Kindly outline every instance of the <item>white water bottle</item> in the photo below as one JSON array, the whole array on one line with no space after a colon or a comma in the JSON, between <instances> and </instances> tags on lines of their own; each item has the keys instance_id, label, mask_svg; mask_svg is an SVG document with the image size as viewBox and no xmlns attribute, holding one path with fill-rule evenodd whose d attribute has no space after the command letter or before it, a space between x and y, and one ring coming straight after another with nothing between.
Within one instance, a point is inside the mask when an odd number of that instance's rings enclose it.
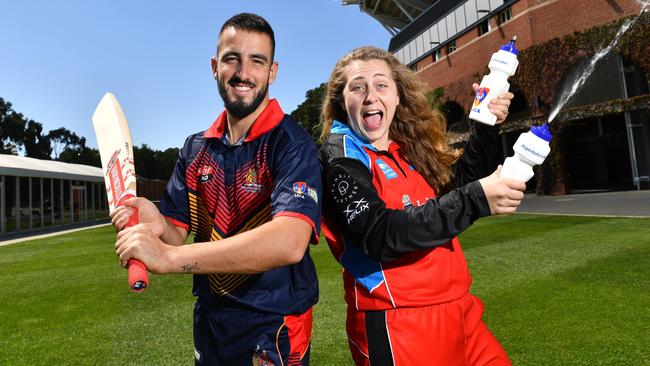
<instances>
[{"instance_id":1,"label":"white water bottle","mask_svg":"<svg viewBox=\"0 0 650 366\"><path fill-rule=\"evenodd\" d=\"M501 171L501 176L513 178L521 181L526 182L533 177L533 166L542 164L550 152L550 148L549 144L552 137L547 123L541 126L533 126L530 131L521 134L513 146L514 155L506 158Z\"/></svg>"},{"instance_id":2,"label":"white water bottle","mask_svg":"<svg viewBox=\"0 0 650 366\"><path fill-rule=\"evenodd\" d=\"M469 116L469 118L485 124L492 125L496 123L497 117L489 111L487 106L490 101L505 92L509 91L508 77L514 75L518 65L517 55L518 51L515 47L516 35L509 43L503 46L496 52L492 56L488 66L490 73L484 76L475 97Z\"/></svg>"}]
</instances>

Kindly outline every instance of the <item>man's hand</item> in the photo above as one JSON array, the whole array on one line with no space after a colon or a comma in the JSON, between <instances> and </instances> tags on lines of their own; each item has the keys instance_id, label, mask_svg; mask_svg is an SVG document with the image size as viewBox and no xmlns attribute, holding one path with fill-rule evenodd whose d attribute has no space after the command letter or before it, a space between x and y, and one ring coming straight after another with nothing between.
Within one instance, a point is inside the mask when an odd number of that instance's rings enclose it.
<instances>
[{"instance_id":1,"label":"man's hand","mask_svg":"<svg viewBox=\"0 0 650 366\"><path fill-rule=\"evenodd\" d=\"M120 231L117 235L117 240L115 245L116 251L122 267L126 267L129 259L137 259L144 263L148 270L153 273L165 273L169 271L169 255L176 247L166 244L153 232L149 228L146 224L139 224Z\"/></svg>"},{"instance_id":2,"label":"man's hand","mask_svg":"<svg viewBox=\"0 0 650 366\"><path fill-rule=\"evenodd\" d=\"M509 107L513 98L514 98L514 94L510 92L506 92L493 99L489 102L488 107L489 111L497 117L496 124L504 122L508 114ZM475 83L472 86L476 94L479 88L479 84Z\"/></svg>"},{"instance_id":3,"label":"man's hand","mask_svg":"<svg viewBox=\"0 0 650 366\"><path fill-rule=\"evenodd\" d=\"M502 166L500 164L496 171L489 176L481 179L479 181L484 191L490 207L491 214L496 215L514 213L524 197L524 191L526 187L525 183L511 178L501 178L500 175Z\"/></svg>"},{"instance_id":4,"label":"man's hand","mask_svg":"<svg viewBox=\"0 0 650 366\"><path fill-rule=\"evenodd\" d=\"M118 232L123 230L130 217L134 212L133 208L138 209L138 217L139 223L145 226L150 230L159 238L165 231L165 219L160 213L157 207L150 201L141 197L135 197L125 201L123 206L118 207L109 214L112 224Z\"/></svg>"}]
</instances>

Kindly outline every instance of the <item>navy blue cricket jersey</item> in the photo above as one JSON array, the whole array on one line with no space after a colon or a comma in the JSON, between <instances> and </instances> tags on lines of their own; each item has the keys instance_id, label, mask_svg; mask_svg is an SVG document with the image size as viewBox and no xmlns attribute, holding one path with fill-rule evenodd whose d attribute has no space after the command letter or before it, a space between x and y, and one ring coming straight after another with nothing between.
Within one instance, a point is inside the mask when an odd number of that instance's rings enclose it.
<instances>
[{"instance_id":1,"label":"navy blue cricket jersey","mask_svg":"<svg viewBox=\"0 0 650 366\"><path fill-rule=\"evenodd\" d=\"M194 233L196 243L220 240L254 228L282 215L300 218L313 227L312 243L317 243L321 212L321 172L316 148L309 135L282 111L277 101L273 99L252 125L242 143L230 146L225 137L227 112L222 113L208 130L190 136L186 141L161 201L161 213L177 225ZM242 306L254 310L282 314L303 313L318 301L318 286L314 264L308 252L298 264L276 268L259 274L224 274L194 275L193 293L201 300L217 304Z\"/></svg>"}]
</instances>

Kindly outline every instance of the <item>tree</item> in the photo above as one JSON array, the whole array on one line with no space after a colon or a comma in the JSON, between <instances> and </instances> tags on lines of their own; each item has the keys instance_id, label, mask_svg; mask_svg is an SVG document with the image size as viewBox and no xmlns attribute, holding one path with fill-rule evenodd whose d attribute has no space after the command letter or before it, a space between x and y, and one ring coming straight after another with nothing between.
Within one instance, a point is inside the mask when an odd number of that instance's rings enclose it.
<instances>
[{"instance_id":1,"label":"tree","mask_svg":"<svg viewBox=\"0 0 650 366\"><path fill-rule=\"evenodd\" d=\"M436 109L440 111L443 111L443 105L442 98L444 94L444 90L443 87L438 87L434 89L427 92L426 95L429 106L433 109Z\"/></svg>"},{"instance_id":2,"label":"tree","mask_svg":"<svg viewBox=\"0 0 650 366\"><path fill-rule=\"evenodd\" d=\"M25 127L25 120L22 114L13 111L11 103L0 97L0 153L7 154L17 155L19 148L22 144Z\"/></svg>"},{"instance_id":3,"label":"tree","mask_svg":"<svg viewBox=\"0 0 650 366\"><path fill-rule=\"evenodd\" d=\"M70 150L80 152L85 146L85 138L77 136L75 133L70 131L63 127L49 131L47 136L50 141L52 151L55 159L59 159L61 153L66 150Z\"/></svg>"},{"instance_id":4,"label":"tree","mask_svg":"<svg viewBox=\"0 0 650 366\"><path fill-rule=\"evenodd\" d=\"M42 134L43 126L39 123L30 119L26 123L26 128L23 137L23 145L25 149L25 156L39 159L50 160L52 149L50 143L50 139Z\"/></svg>"},{"instance_id":5,"label":"tree","mask_svg":"<svg viewBox=\"0 0 650 366\"><path fill-rule=\"evenodd\" d=\"M320 120L320 116L322 108L322 105L326 90L326 83L322 83L316 88L307 91L305 95L306 100L297 107L290 115L295 120L311 135L313 140L318 144L321 131Z\"/></svg>"},{"instance_id":6,"label":"tree","mask_svg":"<svg viewBox=\"0 0 650 366\"><path fill-rule=\"evenodd\" d=\"M57 160L70 163L88 165L92 166L101 167L101 162L99 152L97 149L89 148L85 146L85 138L84 141L84 146L79 146L71 148L66 149L62 151Z\"/></svg>"}]
</instances>

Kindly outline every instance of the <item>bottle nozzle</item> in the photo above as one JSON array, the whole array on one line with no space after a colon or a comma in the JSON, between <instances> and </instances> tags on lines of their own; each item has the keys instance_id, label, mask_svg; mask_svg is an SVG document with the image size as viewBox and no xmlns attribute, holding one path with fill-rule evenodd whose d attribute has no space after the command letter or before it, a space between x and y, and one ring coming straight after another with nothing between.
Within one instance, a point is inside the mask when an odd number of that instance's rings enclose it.
<instances>
[{"instance_id":1,"label":"bottle nozzle","mask_svg":"<svg viewBox=\"0 0 650 366\"><path fill-rule=\"evenodd\" d=\"M518 55L518 51L515 46L516 38L517 40L517 35L514 35L512 39L506 44L501 47L500 50L502 50L510 52L516 55Z\"/></svg>"}]
</instances>

